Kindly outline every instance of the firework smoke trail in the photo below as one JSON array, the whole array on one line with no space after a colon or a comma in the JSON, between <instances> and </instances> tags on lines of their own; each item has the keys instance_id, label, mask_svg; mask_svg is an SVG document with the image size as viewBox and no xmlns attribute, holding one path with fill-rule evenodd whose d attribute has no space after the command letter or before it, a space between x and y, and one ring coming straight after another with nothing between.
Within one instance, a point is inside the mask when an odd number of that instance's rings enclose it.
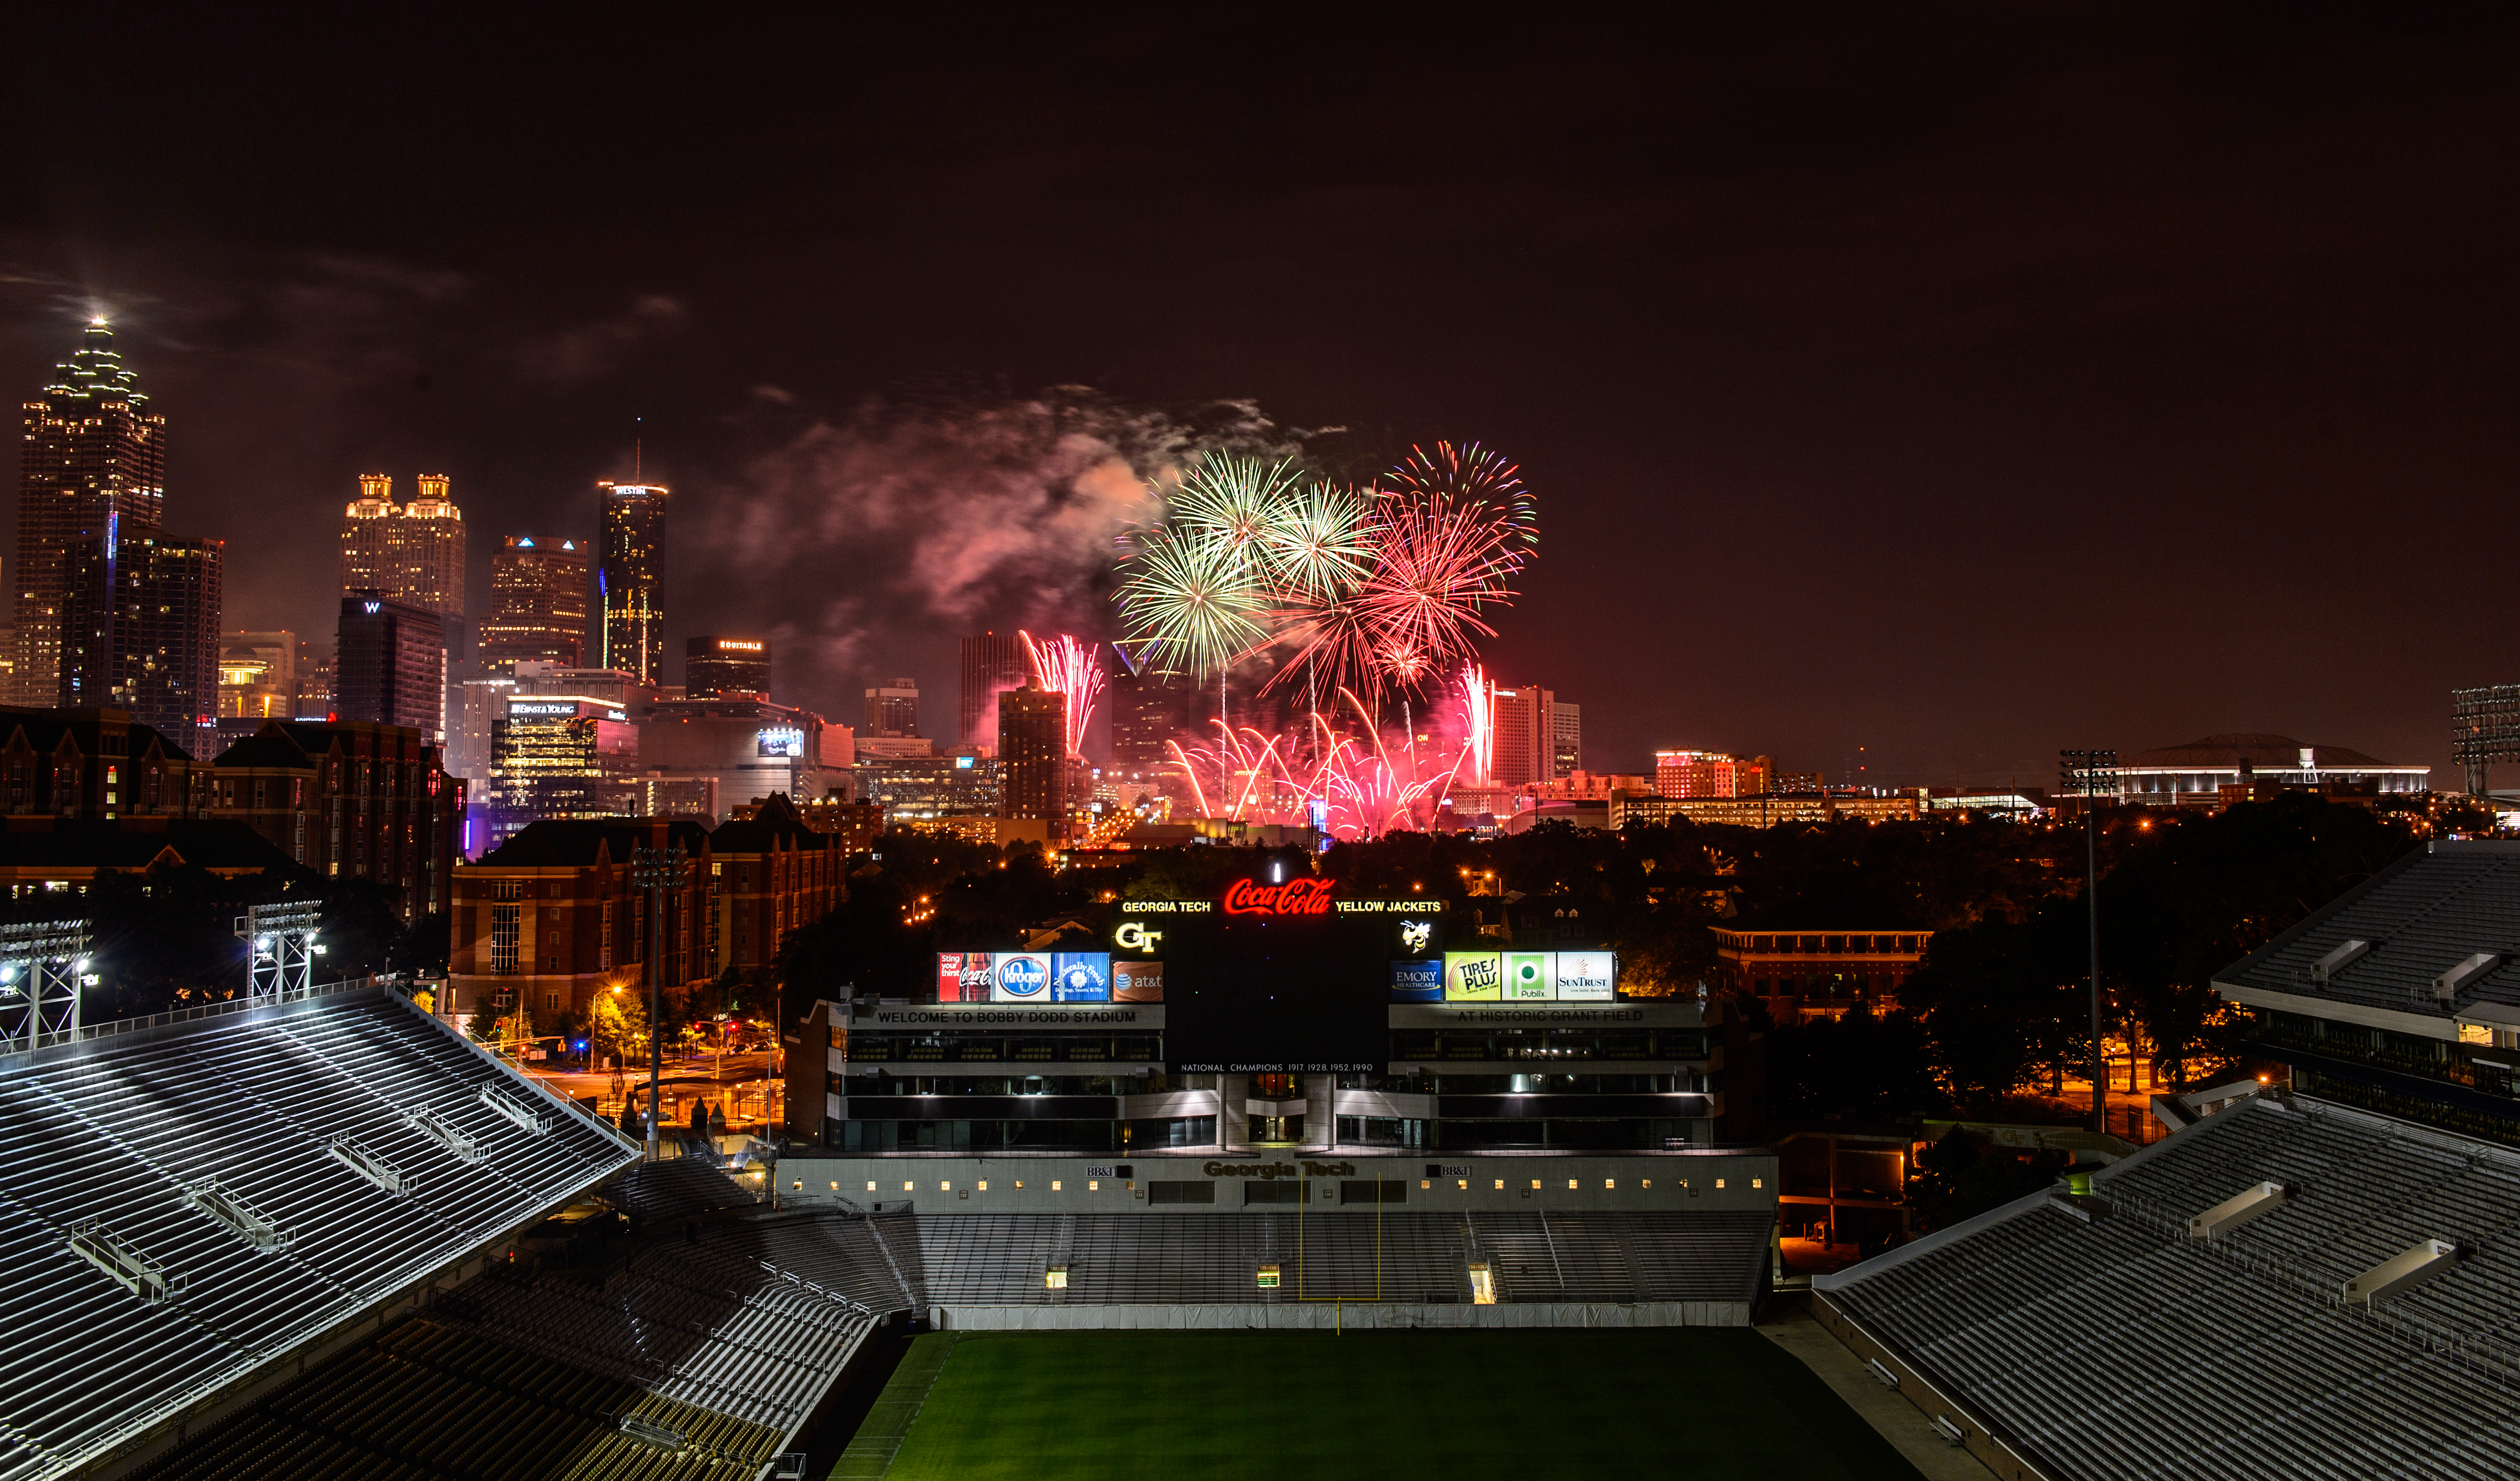
<instances>
[{"instance_id":1,"label":"firework smoke trail","mask_svg":"<svg viewBox=\"0 0 2520 1481\"><path fill-rule=\"evenodd\" d=\"M1466 665L1462 675L1461 686L1468 733L1467 745L1471 760L1473 785L1486 785L1492 776L1494 734L1494 689L1480 664Z\"/></svg>"},{"instance_id":2,"label":"firework smoke trail","mask_svg":"<svg viewBox=\"0 0 2520 1481\"><path fill-rule=\"evenodd\" d=\"M1058 635L1046 643L1037 643L1028 632L1019 630L1033 675L1042 688L1063 694L1066 699L1067 748L1071 755L1080 753L1086 729L1090 725L1104 682L1098 650L1069 635Z\"/></svg>"}]
</instances>

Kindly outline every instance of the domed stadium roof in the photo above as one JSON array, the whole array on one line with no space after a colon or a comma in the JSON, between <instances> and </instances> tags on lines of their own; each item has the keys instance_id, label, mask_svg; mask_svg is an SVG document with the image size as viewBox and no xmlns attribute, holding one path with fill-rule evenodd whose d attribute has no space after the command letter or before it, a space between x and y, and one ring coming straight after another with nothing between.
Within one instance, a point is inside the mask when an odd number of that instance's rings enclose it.
<instances>
[{"instance_id":1,"label":"domed stadium roof","mask_svg":"<svg viewBox=\"0 0 2520 1481\"><path fill-rule=\"evenodd\" d=\"M2259 733L2212 735L2187 743L2137 753L2123 764L2135 768L2231 768L2244 759L2256 767L2286 769L2300 767L2303 751L2310 751L2317 767L2327 769L2390 765L2364 753L2342 746L2311 745L2280 735Z\"/></svg>"}]
</instances>

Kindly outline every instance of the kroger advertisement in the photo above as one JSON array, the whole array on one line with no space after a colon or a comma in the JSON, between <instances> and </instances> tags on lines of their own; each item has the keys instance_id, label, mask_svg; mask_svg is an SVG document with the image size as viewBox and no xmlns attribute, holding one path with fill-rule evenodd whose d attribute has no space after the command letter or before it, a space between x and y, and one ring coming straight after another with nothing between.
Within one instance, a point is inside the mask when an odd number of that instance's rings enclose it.
<instances>
[{"instance_id":1,"label":"kroger advertisement","mask_svg":"<svg viewBox=\"0 0 2520 1481\"><path fill-rule=\"evenodd\" d=\"M1106 953L1012 952L940 953L936 1000L940 1003L1053 1004L1162 1001L1160 970L1148 971L1140 964L1122 964L1127 973L1115 986L1112 958Z\"/></svg>"},{"instance_id":2,"label":"kroger advertisement","mask_svg":"<svg viewBox=\"0 0 2520 1481\"><path fill-rule=\"evenodd\" d=\"M1441 963L1401 962L1392 964L1392 1001L1401 1002L1512 1003L1517 1002L1606 1002L1615 1000L1616 959L1612 952L1445 952Z\"/></svg>"}]
</instances>

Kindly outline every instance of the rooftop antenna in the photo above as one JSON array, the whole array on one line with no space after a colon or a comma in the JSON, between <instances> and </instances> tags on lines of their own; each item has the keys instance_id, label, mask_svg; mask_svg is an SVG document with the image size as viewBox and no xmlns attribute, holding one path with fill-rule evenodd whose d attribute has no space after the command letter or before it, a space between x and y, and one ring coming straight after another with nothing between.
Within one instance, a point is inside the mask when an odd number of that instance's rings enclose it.
<instances>
[{"instance_id":1,"label":"rooftop antenna","mask_svg":"<svg viewBox=\"0 0 2520 1481\"><path fill-rule=\"evenodd\" d=\"M644 418L634 416L634 482L644 484L643 430L642 426Z\"/></svg>"}]
</instances>

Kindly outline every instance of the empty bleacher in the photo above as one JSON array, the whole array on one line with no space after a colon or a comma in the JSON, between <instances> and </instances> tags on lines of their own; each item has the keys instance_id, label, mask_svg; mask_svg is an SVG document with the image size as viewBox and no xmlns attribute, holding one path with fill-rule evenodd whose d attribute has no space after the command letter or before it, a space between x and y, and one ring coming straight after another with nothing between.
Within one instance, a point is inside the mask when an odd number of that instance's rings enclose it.
<instances>
[{"instance_id":1,"label":"empty bleacher","mask_svg":"<svg viewBox=\"0 0 2520 1481\"><path fill-rule=\"evenodd\" d=\"M960 1215L917 1218L928 1304L942 1306L1145 1304L1267 1304L1328 1297L1432 1305L1468 1302L1470 1263L1485 1260L1498 1275L1498 1300L1510 1303L1750 1301L1757 1292L1770 1220L1763 1214L1609 1213L1484 1214L1290 1212L1282 1214ZM1264 1289L1255 1279L1261 1264L1278 1264L1282 1283ZM1054 1264L1067 1267L1065 1288L1046 1288L1044 1271Z\"/></svg>"},{"instance_id":2,"label":"empty bleacher","mask_svg":"<svg viewBox=\"0 0 2520 1481\"><path fill-rule=\"evenodd\" d=\"M364 988L11 1055L0 1072L0 1481L29 1481L73 1469L427 1279L609 1176L636 1156L631 1145L382 988ZM534 1123L529 1129L483 1099L484 1089Z\"/></svg>"},{"instance_id":3,"label":"empty bleacher","mask_svg":"<svg viewBox=\"0 0 2520 1481\"><path fill-rule=\"evenodd\" d=\"M395 1465L454 1481L708 1481L755 1477L829 1393L834 1378L886 1314L901 1309L900 1291L860 1222L828 1215L711 1218L684 1235L677 1220L602 1275L544 1275L519 1267L497 1268L364 1348L293 1384L145 1473L144 1481L258 1481L268 1458L302 1438L336 1460L345 1452L384 1475ZM644 1176L619 1194L625 1202L654 1194Z\"/></svg>"},{"instance_id":4,"label":"empty bleacher","mask_svg":"<svg viewBox=\"0 0 2520 1481\"><path fill-rule=\"evenodd\" d=\"M2108 1210L2089 1223L2045 1196L1815 1283L1848 1319L2060 1477L2507 1477L2520 1472L2520 1158L2501 1149L2300 1098L2248 1101L2206 1119L2100 1175L2093 1188ZM2343 1282L2428 1237L2457 1242L2465 1256L2436 1279L2371 1305L2344 1300ZM2288 1187L2272 1211L2205 1240L2187 1237L2187 1219L2269 1180Z\"/></svg>"}]
</instances>

